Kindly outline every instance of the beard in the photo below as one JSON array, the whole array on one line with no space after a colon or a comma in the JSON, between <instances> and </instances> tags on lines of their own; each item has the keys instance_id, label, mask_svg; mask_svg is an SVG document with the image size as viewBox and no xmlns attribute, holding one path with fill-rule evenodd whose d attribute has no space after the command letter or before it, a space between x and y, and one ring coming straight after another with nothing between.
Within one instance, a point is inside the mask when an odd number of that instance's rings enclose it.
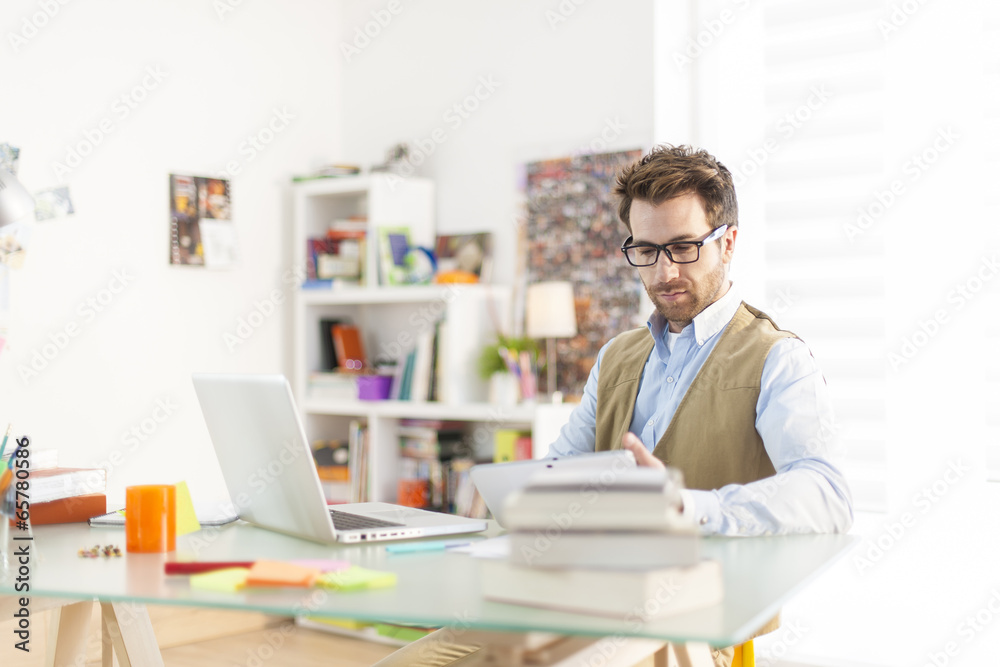
<instances>
[{"instance_id":1,"label":"beard","mask_svg":"<svg viewBox=\"0 0 1000 667\"><path fill-rule=\"evenodd\" d=\"M695 282L681 278L665 283L644 284L648 295L657 310L668 322L676 325L679 330L688 324L700 313L719 298L725 281L725 264L720 261L709 273L701 277ZM685 292L675 300L663 300L659 293Z\"/></svg>"}]
</instances>

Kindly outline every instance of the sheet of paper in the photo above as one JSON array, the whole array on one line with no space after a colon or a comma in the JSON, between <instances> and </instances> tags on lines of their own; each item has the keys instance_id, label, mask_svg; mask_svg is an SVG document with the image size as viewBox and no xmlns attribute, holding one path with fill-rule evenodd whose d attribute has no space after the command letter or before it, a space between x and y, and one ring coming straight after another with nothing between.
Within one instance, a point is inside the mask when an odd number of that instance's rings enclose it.
<instances>
[{"instance_id":1,"label":"sheet of paper","mask_svg":"<svg viewBox=\"0 0 1000 667\"><path fill-rule=\"evenodd\" d=\"M250 570L246 568L229 568L190 576L189 581L191 589L230 593L239 591L247 585L248 574Z\"/></svg>"},{"instance_id":2,"label":"sheet of paper","mask_svg":"<svg viewBox=\"0 0 1000 667\"><path fill-rule=\"evenodd\" d=\"M466 546L449 549L449 553L465 553L476 558L503 559L508 558L510 553L510 542L508 534L502 536L476 541Z\"/></svg>"}]
</instances>

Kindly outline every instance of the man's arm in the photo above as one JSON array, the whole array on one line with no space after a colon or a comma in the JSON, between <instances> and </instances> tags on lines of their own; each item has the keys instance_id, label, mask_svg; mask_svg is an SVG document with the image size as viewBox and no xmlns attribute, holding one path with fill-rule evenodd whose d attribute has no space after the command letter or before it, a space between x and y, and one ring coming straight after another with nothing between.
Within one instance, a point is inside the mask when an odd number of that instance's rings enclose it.
<instances>
[{"instance_id":1,"label":"man's arm","mask_svg":"<svg viewBox=\"0 0 1000 667\"><path fill-rule=\"evenodd\" d=\"M706 534L744 535L844 532L850 529L853 519L851 494L843 475L829 460L837 436L828 389L816 363L805 344L797 339L785 339L773 347L765 363L757 409L756 427L776 471L774 476L744 485L729 485L713 491L683 490L684 515L690 517ZM626 436L623 446L632 450L640 464L655 465L659 463L638 440L632 441Z\"/></svg>"}]
</instances>

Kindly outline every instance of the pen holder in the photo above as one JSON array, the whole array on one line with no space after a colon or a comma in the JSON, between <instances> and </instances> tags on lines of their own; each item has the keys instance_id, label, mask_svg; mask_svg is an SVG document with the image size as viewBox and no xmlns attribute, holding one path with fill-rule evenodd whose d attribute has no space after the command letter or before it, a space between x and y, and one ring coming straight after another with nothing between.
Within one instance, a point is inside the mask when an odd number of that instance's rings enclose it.
<instances>
[{"instance_id":1,"label":"pen holder","mask_svg":"<svg viewBox=\"0 0 1000 667\"><path fill-rule=\"evenodd\" d=\"M172 485L141 485L126 487L126 512L125 517L126 551L136 553L150 553L174 551L176 542L176 488Z\"/></svg>"}]
</instances>

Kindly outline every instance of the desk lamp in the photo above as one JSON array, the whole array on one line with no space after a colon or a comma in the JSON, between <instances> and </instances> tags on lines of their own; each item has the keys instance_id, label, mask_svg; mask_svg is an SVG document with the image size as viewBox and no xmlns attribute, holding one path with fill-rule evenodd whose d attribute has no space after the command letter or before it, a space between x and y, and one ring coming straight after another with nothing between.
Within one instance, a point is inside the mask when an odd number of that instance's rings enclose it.
<instances>
[{"instance_id":1,"label":"desk lamp","mask_svg":"<svg viewBox=\"0 0 1000 667\"><path fill-rule=\"evenodd\" d=\"M555 338L564 338L576 336L577 325L572 283L565 281L551 281L532 284L527 287L526 300L526 333L529 338L546 338L547 390L555 404L561 401L561 394L556 387L556 365Z\"/></svg>"},{"instance_id":2,"label":"desk lamp","mask_svg":"<svg viewBox=\"0 0 1000 667\"><path fill-rule=\"evenodd\" d=\"M0 167L0 228L16 222L33 211L35 207L33 198L13 174Z\"/></svg>"}]
</instances>

